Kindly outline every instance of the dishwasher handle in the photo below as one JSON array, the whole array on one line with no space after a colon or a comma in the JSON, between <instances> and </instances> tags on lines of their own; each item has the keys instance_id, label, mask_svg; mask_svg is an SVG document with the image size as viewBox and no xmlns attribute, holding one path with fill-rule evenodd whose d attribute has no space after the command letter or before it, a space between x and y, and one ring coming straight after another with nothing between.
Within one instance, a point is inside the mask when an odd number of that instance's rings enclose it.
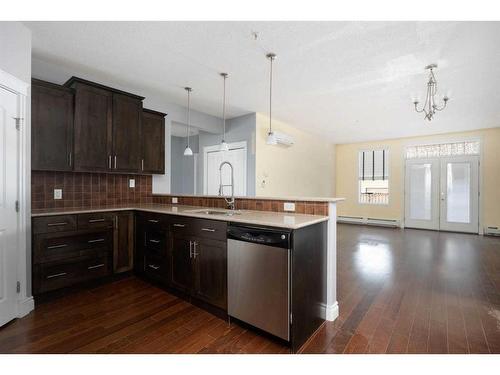
<instances>
[{"instance_id":1,"label":"dishwasher handle","mask_svg":"<svg viewBox=\"0 0 500 375\"><path fill-rule=\"evenodd\" d=\"M287 249L291 248L291 231L258 227L243 226L229 225L227 231L227 238L229 239L246 242L283 248Z\"/></svg>"}]
</instances>

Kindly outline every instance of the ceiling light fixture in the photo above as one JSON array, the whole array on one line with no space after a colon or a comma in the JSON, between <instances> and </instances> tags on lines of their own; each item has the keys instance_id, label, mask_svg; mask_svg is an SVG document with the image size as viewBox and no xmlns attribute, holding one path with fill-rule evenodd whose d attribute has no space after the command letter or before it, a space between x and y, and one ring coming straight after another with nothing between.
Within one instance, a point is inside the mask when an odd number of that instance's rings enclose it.
<instances>
[{"instance_id":1,"label":"ceiling light fixture","mask_svg":"<svg viewBox=\"0 0 500 375\"><path fill-rule=\"evenodd\" d=\"M223 151L228 151L229 147L225 140L226 134L226 119L225 115L226 101L226 80L229 74L225 73L220 73L220 74L223 78L224 85L223 86L223 105L222 109L223 121L223 137L220 146L220 150Z\"/></svg>"},{"instance_id":2,"label":"ceiling light fixture","mask_svg":"<svg viewBox=\"0 0 500 375\"><path fill-rule=\"evenodd\" d=\"M184 156L192 156L193 154L192 149L191 149L189 144L190 126L190 94L192 90L192 88L188 87L183 88L187 91L187 145L184 151Z\"/></svg>"},{"instance_id":3,"label":"ceiling light fixture","mask_svg":"<svg viewBox=\"0 0 500 375\"><path fill-rule=\"evenodd\" d=\"M429 71L429 79L427 85L427 92L425 102L423 106L419 111L418 106L419 102L417 98L413 101L416 112L421 113L425 113L425 118L430 122L437 111L442 111L446 107L449 97L445 95L443 99L444 104L440 107L436 104L435 97L437 93L437 81L433 71L433 69L437 68L437 64L430 64L424 68Z\"/></svg>"},{"instance_id":4,"label":"ceiling light fixture","mask_svg":"<svg viewBox=\"0 0 500 375\"><path fill-rule=\"evenodd\" d=\"M275 135L273 131L272 130L272 88L273 66L273 62L277 56L273 53L269 53L265 56L270 60L270 86L269 105L269 130L266 142L269 145L275 145L277 144L277 140Z\"/></svg>"}]
</instances>

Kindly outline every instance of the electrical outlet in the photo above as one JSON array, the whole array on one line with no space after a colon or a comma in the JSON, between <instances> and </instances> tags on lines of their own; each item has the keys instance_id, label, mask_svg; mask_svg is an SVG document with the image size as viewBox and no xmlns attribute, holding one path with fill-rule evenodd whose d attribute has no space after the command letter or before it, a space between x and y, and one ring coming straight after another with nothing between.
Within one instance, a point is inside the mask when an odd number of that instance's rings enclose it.
<instances>
[{"instance_id":1,"label":"electrical outlet","mask_svg":"<svg viewBox=\"0 0 500 375\"><path fill-rule=\"evenodd\" d=\"M129 179L129 187L131 188L135 188L135 179Z\"/></svg>"},{"instance_id":2,"label":"electrical outlet","mask_svg":"<svg viewBox=\"0 0 500 375\"><path fill-rule=\"evenodd\" d=\"M284 211L295 211L295 203L289 202L285 202L284 205Z\"/></svg>"},{"instance_id":3,"label":"electrical outlet","mask_svg":"<svg viewBox=\"0 0 500 375\"><path fill-rule=\"evenodd\" d=\"M172 197L172 204L177 204L178 202L178 198L176 197Z\"/></svg>"},{"instance_id":4,"label":"electrical outlet","mask_svg":"<svg viewBox=\"0 0 500 375\"><path fill-rule=\"evenodd\" d=\"M54 198L55 200L59 200L62 199L62 189L54 189Z\"/></svg>"}]
</instances>

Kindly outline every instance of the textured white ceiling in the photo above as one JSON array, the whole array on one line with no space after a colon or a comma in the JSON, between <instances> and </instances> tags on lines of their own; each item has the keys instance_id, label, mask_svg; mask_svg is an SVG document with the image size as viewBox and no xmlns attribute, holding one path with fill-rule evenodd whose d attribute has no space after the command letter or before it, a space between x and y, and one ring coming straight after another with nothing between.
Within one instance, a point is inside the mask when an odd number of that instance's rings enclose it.
<instances>
[{"instance_id":1,"label":"textured white ceiling","mask_svg":"<svg viewBox=\"0 0 500 375\"><path fill-rule=\"evenodd\" d=\"M264 55L271 50L276 53L273 105L273 114L277 119L340 143L429 134L500 126L500 22L26 22L33 34L34 73L38 60L58 65L79 74L98 72L128 86L161 93L172 102L181 105L185 103L184 86L193 86L193 108L217 116L221 115L222 80L217 73L228 72L228 109L229 118L251 112L268 112L268 62ZM440 64L436 72L440 91L451 96L449 106L430 123L424 122L423 116L413 111L412 96L424 96L427 77L424 66L433 62ZM258 40L252 39L252 31L258 31ZM61 72L60 83L69 78Z\"/></svg>"}]
</instances>

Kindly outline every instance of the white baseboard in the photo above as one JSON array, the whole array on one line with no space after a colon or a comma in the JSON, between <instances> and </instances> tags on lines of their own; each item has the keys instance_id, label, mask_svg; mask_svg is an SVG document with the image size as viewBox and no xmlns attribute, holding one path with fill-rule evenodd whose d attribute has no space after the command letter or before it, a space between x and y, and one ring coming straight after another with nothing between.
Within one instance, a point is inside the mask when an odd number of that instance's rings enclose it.
<instances>
[{"instance_id":1,"label":"white baseboard","mask_svg":"<svg viewBox=\"0 0 500 375\"><path fill-rule=\"evenodd\" d=\"M17 312L17 318L21 318L27 315L32 311L34 310L34 301L33 297L29 297L22 300L18 301Z\"/></svg>"},{"instance_id":2,"label":"white baseboard","mask_svg":"<svg viewBox=\"0 0 500 375\"><path fill-rule=\"evenodd\" d=\"M330 305L324 305L324 316L325 320L330 321L335 321L336 319L339 315L339 308L337 300L334 304Z\"/></svg>"}]
</instances>

